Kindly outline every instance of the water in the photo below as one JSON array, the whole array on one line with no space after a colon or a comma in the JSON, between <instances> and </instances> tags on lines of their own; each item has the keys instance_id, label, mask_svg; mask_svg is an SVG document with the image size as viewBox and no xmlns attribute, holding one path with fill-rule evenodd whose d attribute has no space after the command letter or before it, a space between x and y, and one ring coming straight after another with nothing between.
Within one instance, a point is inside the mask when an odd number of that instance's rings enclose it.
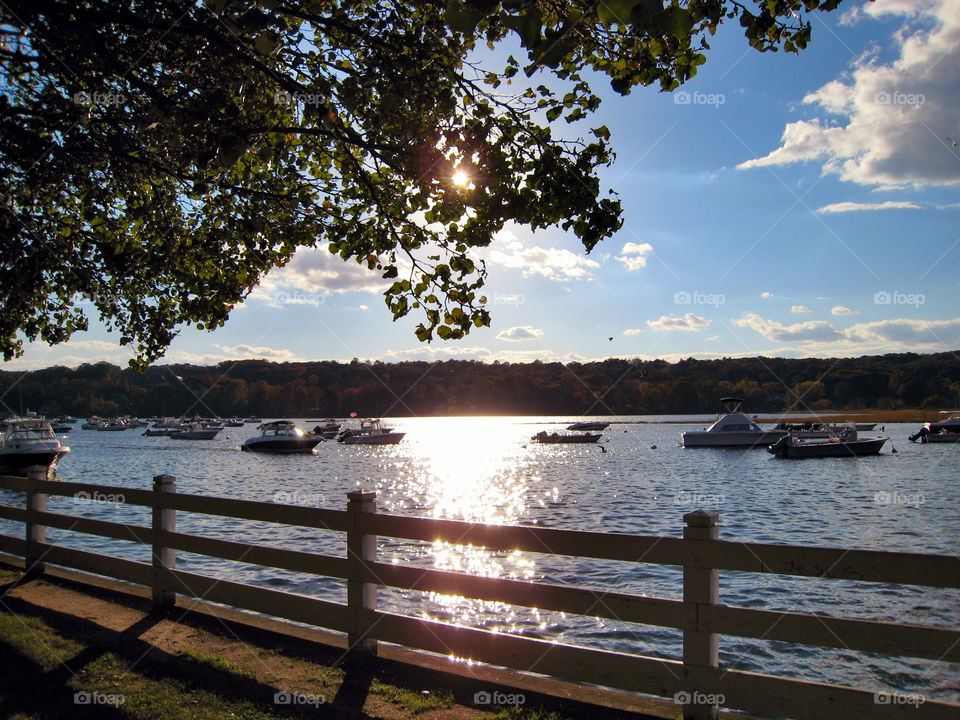
<instances>
[{"instance_id":1,"label":"water","mask_svg":"<svg viewBox=\"0 0 960 720\"><path fill-rule=\"evenodd\" d=\"M62 478L148 489L155 474L174 474L180 492L344 509L348 490L375 489L380 511L406 515L596 531L681 536L683 513L702 506L719 512L723 539L957 555L960 548L960 520L954 487L960 466L960 446L907 443L914 425L887 425L896 453L889 442L877 458L781 461L762 451L683 449L677 444L681 430L703 428L706 418L688 418L689 424L668 424L656 417L628 417L607 428L600 445L539 445L527 441L538 429L557 430L576 418L424 418L391 420L390 425L409 434L398 446L345 446L326 441L314 456L271 456L239 452L241 441L255 432L253 426L226 429L214 442L142 437L138 432L108 433L76 429L68 438L73 451L59 466ZM727 572L720 573L720 597L723 604L948 627L957 627L957 591ZM678 599L682 596L680 569L655 565L616 563L528 553L498 553L456 545L381 539L378 550L381 560L479 575L578 585L595 589L600 603L605 591ZM681 633L672 630L420 592L380 589L380 608L404 614L587 646L675 659L681 658ZM735 669L960 701L960 682L952 664L722 636L721 663ZM343 534L181 513L177 529L265 545L345 555ZM344 602L344 581L178 553L178 568ZM50 510L149 525L147 509L51 497ZM149 561L148 547L50 529L49 538L63 544ZM20 526L0 520L0 532L21 534ZM3 491L3 502L21 503L20 497Z\"/></svg>"}]
</instances>

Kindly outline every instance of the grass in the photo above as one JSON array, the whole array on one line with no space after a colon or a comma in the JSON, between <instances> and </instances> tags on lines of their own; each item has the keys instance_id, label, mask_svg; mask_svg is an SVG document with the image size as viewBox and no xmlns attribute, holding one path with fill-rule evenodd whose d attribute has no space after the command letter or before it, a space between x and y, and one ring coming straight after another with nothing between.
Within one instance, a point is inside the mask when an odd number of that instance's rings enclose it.
<instances>
[{"instance_id":1,"label":"grass","mask_svg":"<svg viewBox=\"0 0 960 720\"><path fill-rule=\"evenodd\" d=\"M9 584L20 575L0 570L0 584L8 583L0 605L0 718L23 720L205 720L209 718L243 720L314 718L406 720L422 717L437 720L613 720L625 714L591 706L567 705L527 692L527 705L510 708L472 704L473 689L454 680L445 688L445 676L414 669L386 665L348 670L338 664L342 652L325 646L287 641L243 639L216 622L181 624L145 614L135 605L119 605L42 579L13 588Z\"/></svg>"},{"instance_id":2,"label":"grass","mask_svg":"<svg viewBox=\"0 0 960 720\"><path fill-rule=\"evenodd\" d=\"M378 679L374 679L370 687L370 692L388 699L399 707L415 715L442 708L450 708L454 702L453 694L448 690L426 690L416 691L385 683Z\"/></svg>"}]
</instances>

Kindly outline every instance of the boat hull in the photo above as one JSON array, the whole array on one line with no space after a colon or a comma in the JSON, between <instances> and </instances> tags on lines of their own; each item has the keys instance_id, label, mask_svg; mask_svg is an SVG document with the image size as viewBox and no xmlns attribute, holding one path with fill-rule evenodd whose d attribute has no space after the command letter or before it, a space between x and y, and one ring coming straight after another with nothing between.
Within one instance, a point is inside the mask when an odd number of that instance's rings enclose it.
<instances>
[{"instance_id":1,"label":"boat hull","mask_svg":"<svg viewBox=\"0 0 960 720\"><path fill-rule=\"evenodd\" d=\"M220 431L219 428L215 430L187 431L175 431L166 436L173 439L188 440L210 440L215 438Z\"/></svg>"},{"instance_id":2,"label":"boat hull","mask_svg":"<svg viewBox=\"0 0 960 720\"><path fill-rule=\"evenodd\" d=\"M69 451L63 450L36 450L38 451L0 453L0 475L7 475L26 476L28 468L35 466L46 466L48 478L54 474L56 468L62 458Z\"/></svg>"},{"instance_id":3,"label":"boat hull","mask_svg":"<svg viewBox=\"0 0 960 720\"><path fill-rule=\"evenodd\" d=\"M930 433L925 437L925 442L932 443L960 443L960 433Z\"/></svg>"},{"instance_id":4,"label":"boat hull","mask_svg":"<svg viewBox=\"0 0 960 720\"><path fill-rule=\"evenodd\" d=\"M315 448L323 439L316 437L290 438L257 438L248 439L241 447L243 451L277 454L312 454Z\"/></svg>"},{"instance_id":5,"label":"boat hull","mask_svg":"<svg viewBox=\"0 0 960 720\"><path fill-rule=\"evenodd\" d=\"M716 432L702 431L689 431L681 434L681 444L686 448L765 448L781 439L788 434L784 431L769 430L771 431Z\"/></svg>"},{"instance_id":6,"label":"boat hull","mask_svg":"<svg viewBox=\"0 0 960 720\"><path fill-rule=\"evenodd\" d=\"M855 457L877 455L886 441L887 437L878 437L844 441L809 442L786 439L775 444L769 448L769 452L779 457L789 459Z\"/></svg>"},{"instance_id":7,"label":"boat hull","mask_svg":"<svg viewBox=\"0 0 960 720\"><path fill-rule=\"evenodd\" d=\"M531 441L544 444L596 443L602 436L602 434L587 434L581 435L562 435L558 434L541 436L536 435L531 437Z\"/></svg>"},{"instance_id":8,"label":"boat hull","mask_svg":"<svg viewBox=\"0 0 960 720\"><path fill-rule=\"evenodd\" d=\"M406 433L392 432L379 434L369 434L349 435L342 438L339 442L348 445L383 445L398 444L404 437Z\"/></svg>"}]
</instances>

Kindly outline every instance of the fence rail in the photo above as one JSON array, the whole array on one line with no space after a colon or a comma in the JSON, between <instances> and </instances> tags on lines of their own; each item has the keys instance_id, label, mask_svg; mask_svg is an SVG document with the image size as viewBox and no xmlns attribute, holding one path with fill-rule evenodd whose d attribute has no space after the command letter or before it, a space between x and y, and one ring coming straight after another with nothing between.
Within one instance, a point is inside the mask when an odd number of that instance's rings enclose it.
<instances>
[{"instance_id":1,"label":"fence rail","mask_svg":"<svg viewBox=\"0 0 960 720\"><path fill-rule=\"evenodd\" d=\"M46 480L42 470L31 471L26 478L0 477L0 489L25 493L24 507L0 504L0 518L25 524L23 537L0 534L0 551L24 557L26 573L41 574L50 563L148 586L158 609L171 606L179 594L347 633L351 659L376 654L378 641L576 681L666 697L682 704L687 720L715 718L719 705L761 714L791 717L900 718L904 701L911 704L911 717L935 719L960 717L960 705L927 700L918 694L886 693L740 671L719 666L718 636L735 636L960 663L960 630L939 627L730 606L720 603L718 570L960 589L960 562L953 556L720 541L716 513L700 510L684 516L683 538L494 525L378 514L375 493L349 492L346 511L176 493L175 479L165 475L154 478L154 490ZM683 659L667 660L568 645L440 623L377 610L377 593L380 586L439 593L680 630L683 634ZM377 537L482 546L491 549L682 567L683 600L654 598L545 583L483 577L381 562L377 558ZM346 558L186 533L176 530L177 513L194 513L328 530L346 534ZM177 551L347 580L346 605L176 569ZM151 509L149 527L47 511L48 495L86 498L109 497L112 501ZM48 543L48 527L151 546L151 562L147 563Z\"/></svg>"}]
</instances>

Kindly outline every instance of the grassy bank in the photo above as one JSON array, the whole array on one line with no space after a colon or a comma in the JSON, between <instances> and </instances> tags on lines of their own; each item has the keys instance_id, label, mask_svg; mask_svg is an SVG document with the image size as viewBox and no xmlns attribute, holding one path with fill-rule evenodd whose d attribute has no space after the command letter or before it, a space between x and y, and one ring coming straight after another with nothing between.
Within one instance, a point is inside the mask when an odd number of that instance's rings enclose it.
<instances>
[{"instance_id":1,"label":"grassy bank","mask_svg":"<svg viewBox=\"0 0 960 720\"><path fill-rule=\"evenodd\" d=\"M659 711L652 715L614 710L548 696L378 659L363 667L344 666L344 650L206 616L199 617L178 607L170 617L152 616L144 600L88 591L70 583L35 580L18 584L20 573L0 570L0 716L20 720L121 720L197 720L211 718L262 720L273 718L382 718L386 720L606 720L679 717L675 706L658 703ZM478 693L491 692L507 701L502 707L476 703ZM522 697L523 704L508 701Z\"/></svg>"}]
</instances>

